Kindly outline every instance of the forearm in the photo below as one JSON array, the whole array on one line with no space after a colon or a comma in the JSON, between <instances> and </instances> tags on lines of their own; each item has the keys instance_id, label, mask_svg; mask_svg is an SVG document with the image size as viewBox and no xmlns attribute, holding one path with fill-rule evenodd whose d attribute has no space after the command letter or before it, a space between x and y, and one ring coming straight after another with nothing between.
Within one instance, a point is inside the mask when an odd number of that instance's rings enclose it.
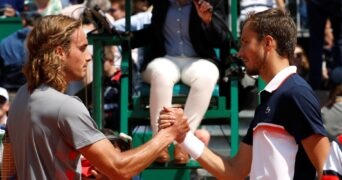
<instances>
[{"instance_id":1,"label":"forearm","mask_svg":"<svg viewBox=\"0 0 342 180\"><path fill-rule=\"evenodd\" d=\"M116 148L106 139L101 140L95 143L80 149L79 150L84 157L89 160L94 167L102 174L110 178L121 179L129 179L136 175L151 164L154 159L158 156L163 149L173 141L174 137L171 137L167 131L168 130L162 130L157 134L148 142L134 149L123 152L121 152Z\"/></svg>"},{"instance_id":2,"label":"forearm","mask_svg":"<svg viewBox=\"0 0 342 180\"><path fill-rule=\"evenodd\" d=\"M197 138L191 133L187 133L187 134L184 140L180 145L184 149L195 159L207 170L216 177L220 179L225 179L228 177L226 173L227 167L230 164L225 164L228 160L216 154L211 151Z\"/></svg>"},{"instance_id":3,"label":"forearm","mask_svg":"<svg viewBox=\"0 0 342 180\"><path fill-rule=\"evenodd\" d=\"M188 133L185 138L185 139L180 145L195 159L207 170L212 174L219 179L244 179L250 171L251 159L251 147L243 143L241 146L240 150L237 155L233 158L223 157L219 155L214 153L205 146L204 146L202 142L191 133Z\"/></svg>"},{"instance_id":4,"label":"forearm","mask_svg":"<svg viewBox=\"0 0 342 180\"><path fill-rule=\"evenodd\" d=\"M123 171L125 171L121 173L128 175L131 177L139 173L149 166L156 158L160 153L164 149L175 139L169 135L165 130L161 130L159 133L154 136L151 140L144 144L136 148L129 151L126 151L120 154L122 155L118 162L121 165L119 169Z\"/></svg>"},{"instance_id":5,"label":"forearm","mask_svg":"<svg viewBox=\"0 0 342 180\"><path fill-rule=\"evenodd\" d=\"M328 139L328 138L318 134L314 134L316 135L312 135L302 141L302 143L307 154L311 162L315 168L317 173L317 176L320 178L322 176L324 163L325 163L329 153L330 147L330 143Z\"/></svg>"},{"instance_id":6,"label":"forearm","mask_svg":"<svg viewBox=\"0 0 342 180\"><path fill-rule=\"evenodd\" d=\"M201 165L201 166L217 178L220 179L240 179L236 177L233 177L234 174L233 171L230 171L231 168L228 162L229 160L228 158L224 158L214 153L207 148L205 148L203 153L197 160Z\"/></svg>"},{"instance_id":7,"label":"forearm","mask_svg":"<svg viewBox=\"0 0 342 180\"><path fill-rule=\"evenodd\" d=\"M248 172L244 172L244 169L248 167L248 163L246 164L240 164L243 166L239 166L239 165L238 161L233 158L225 157L222 156L211 151L207 148L206 147L203 153L197 160L201 165L201 166L213 175L218 179L231 180L244 180L247 176ZM243 167L245 168L240 168Z\"/></svg>"}]
</instances>

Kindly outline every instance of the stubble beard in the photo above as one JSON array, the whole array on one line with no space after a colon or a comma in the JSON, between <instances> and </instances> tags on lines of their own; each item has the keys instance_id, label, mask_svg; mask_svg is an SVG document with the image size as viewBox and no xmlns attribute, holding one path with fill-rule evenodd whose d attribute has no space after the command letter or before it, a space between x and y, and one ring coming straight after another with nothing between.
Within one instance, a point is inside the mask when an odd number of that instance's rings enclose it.
<instances>
[{"instance_id":1,"label":"stubble beard","mask_svg":"<svg viewBox=\"0 0 342 180\"><path fill-rule=\"evenodd\" d=\"M246 68L246 73L250 76L259 75L259 70L255 68Z\"/></svg>"}]
</instances>

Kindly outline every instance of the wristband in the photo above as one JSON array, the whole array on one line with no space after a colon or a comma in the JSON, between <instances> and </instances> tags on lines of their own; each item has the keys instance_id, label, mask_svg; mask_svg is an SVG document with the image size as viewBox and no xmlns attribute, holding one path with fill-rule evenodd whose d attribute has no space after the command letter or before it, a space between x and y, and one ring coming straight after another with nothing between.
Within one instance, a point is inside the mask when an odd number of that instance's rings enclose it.
<instances>
[{"instance_id":1,"label":"wristband","mask_svg":"<svg viewBox=\"0 0 342 180\"><path fill-rule=\"evenodd\" d=\"M189 153L192 158L197 159L201 156L203 152L205 147L204 143L197 138L192 132L188 132L183 142L181 143L180 144L181 147Z\"/></svg>"}]
</instances>

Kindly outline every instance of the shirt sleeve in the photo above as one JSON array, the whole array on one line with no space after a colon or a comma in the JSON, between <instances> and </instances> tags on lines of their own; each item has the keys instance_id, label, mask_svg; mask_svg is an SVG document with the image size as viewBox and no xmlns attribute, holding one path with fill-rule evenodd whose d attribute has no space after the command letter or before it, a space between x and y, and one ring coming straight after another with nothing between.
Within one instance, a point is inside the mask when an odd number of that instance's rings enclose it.
<instances>
[{"instance_id":1,"label":"shirt sleeve","mask_svg":"<svg viewBox=\"0 0 342 180\"><path fill-rule=\"evenodd\" d=\"M290 122L287 127L289 132L293 135L298 143L311 135L316 134L320 134L326 137L327 133L323 125L320 108L320 104L313 91L306 87L296 88L291 89L287 95L286 99L288 100L289 104L288 108L291 110L287 112L292 112L287 115Z\"/></svg>"},{"instance_id":2,"label":"shirt sleeve","mask_svg":"<svg viewBox=\"0 0 342 180\"><path fill-rule=\"evenodd\" d=\"M72 97L65 101L62 106L59 113L58 126L60 130L69 144L76 149L79 149L96 142L105 138L104 134L98 130L96 124L90 115L84 104L74 97Z\"/></svg>"}]
</instances>

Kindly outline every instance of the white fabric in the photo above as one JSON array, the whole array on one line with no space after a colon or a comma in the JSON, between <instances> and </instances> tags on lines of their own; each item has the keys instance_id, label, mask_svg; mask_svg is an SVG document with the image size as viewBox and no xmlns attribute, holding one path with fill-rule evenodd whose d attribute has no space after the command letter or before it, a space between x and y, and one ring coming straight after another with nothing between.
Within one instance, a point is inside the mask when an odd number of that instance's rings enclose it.
<instances>
[{"instance_id":1,"label":"white fabric","mask_svg":"<svg viewBox=\"0 0 342 180\"><path fill-rule=\"evenodd\" d=\"M295 66L290 66L285 68L278 73L276 75L266 86L264 89L266 91L271 93L272 92L278 88L286 78L292 74L296 73L297 69L297 67Z\"/></svg>"},{"instance_id":2,"label":"white fabric","mask_svg":"<svg viewBox=\"0 0 342 180\"><path fill-rule=\"evenodd\" d=\"M246 18L248 14L248 13L253 12L257 13L268 9L271 7L275 8L277 5L275 0L240 0L240 21L244 21Z\"/></svg>"},{"instance_id":3,"label":"white fabric","mask_svg":"<svg viewBox=\"0 0 342 180\"><path fill-rule=\"evenodd\" d=\"M75 18L75 19L79 19L84 11L85 7L86 8L85 4L74 4L76 5L71 5L66 7L61 10L60 14Z\"/></svg>"},{"instance_id":4,"label":"white fabric","mask_svg":"<svg viewBox=\"0 0 342 180\"><path fill-rule=\"evenodd\" d=\"M298 150L298 146L296 143L294 138L281 126L273 124L265 123L260 123L254 128L253 143L253 156L250 177L251 180L289 180L293 179L296 154Z\"/></svg>"},{"instance_id":5,"label":"white fabric","mask_svg":"<svg viewBox=\"0 0 342 180\"><path fill-rule=\"evenodd\" d=\"M180 145L183 149L189 153L192 158L196 160L197 159L201 156L203 152L205 147L204 143L195 136L192 132L188 132L184 140Z\"/></svg>"},{"instance_id":6,"label":"white fabric","mask_svg":"<svg viewBox=\"0 0 342 180\"><path fill-rule=\"evenodd\" d=\"M342 175L342 152L338 144L334 141L332 141L330 151L327 159L324 165L323 170L329 170L333 171Z\"/></svg>"},{"instance_id":7,"label":"white fabric","mask_svg":"<svg viewBox=\"0 0 342 180\"><path fill-rule=\"evenodd\" d=\"M188 118L191 131L194 132L198 127L209 105L212 93L219 76L218 68L208 60L184 57L176 57L167 56L158 58L149 63L142 75L144 80L145 81L151 84L150 93L150 110L151 126L155 134L158 130L158 122L159 112L162 110L163 106L170 107L171 105L173 89L174 84L180 81L191 87L191 88L184 107L184 113Z\"/></svg>"},{"instance_id":8,"label":"white fabric","mask_svg":"<svg viewBox=\"0 0 342 180\"><path fill-rule=\"evenodd\" d=\"M241 8L252 5L258 4L262 4L268 6L274 6L275 3L276 5L276 1L274 0L240 0L240 6Z\"/></svg>"},{"instance_id":9,"label":"white fabric","mask_svg":"<svg viewBox=\"0 0 342 180\"><path fill-rule=\"evenodd\" d=\"M8 101L9 100L9 96L8 91L4 88L0 87L0 96L2 96Z\"/></svg>"},{"instance_id":10,"label":"white fabric","mask_svg":"<svg viewBox=\"0 0 342 180\"><path fill-rule=\"evenodd\" d=\"M141 12L131 16L131 30L139 30L143 28L145 27L143 26L150 24L151 22L152 13L150 12ZM117 20L113 22L112 21L112 25L117 31L121 31L124 32L125 30L125 18L124 18Z\"/></svg>"}]
</instances>

